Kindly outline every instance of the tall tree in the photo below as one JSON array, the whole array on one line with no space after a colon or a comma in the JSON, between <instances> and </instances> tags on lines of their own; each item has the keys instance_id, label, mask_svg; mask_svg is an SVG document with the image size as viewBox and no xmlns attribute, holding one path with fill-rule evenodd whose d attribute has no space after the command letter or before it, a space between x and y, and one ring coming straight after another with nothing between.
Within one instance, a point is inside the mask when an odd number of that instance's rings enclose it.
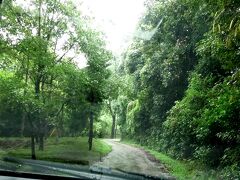
<instances>
[{"instance_id":1,"label":"tall tree","mask_svg":"<svg viewBox=\"0 0 240 180\"><path fill-rule=\"evenodd\" d=\"M58 0L54 1L38 0L32 0L30 8L26 9L21 7L15 2L9 2L4 5L2 14L1 29L1 45L5 50L1 54L1 64L5 69L6 64L10 64L8 70L24 81L25 85L22 92L23 97L21 102L24 112L22 115L22 132L31 130L30 134L32 141L32 156L35 160L35 138L39 139L39 149L44 150L44 137L48 128L52 123L61 127L62 119L58 117L61 113L64 117L64 109L67 108L66 113L70 113L82 111L79 107L83 104L86 108L87 97L83 95L93 86L92 90L96 95L96 99L94 96L94 103L100 102L101 90L102 84L106 78L105 62L109 59L110 55L104 48L104 43L101 39L101 34L93 30L88 26L89 22L77 11L75 5L70 1L63 2ZM80 54L85 55L88 61L89 68L81 70L77 68L75 60L78 59ZM77 85L70 90L65 86L69 86L67 79L72 81L74 79L78 80ZM72 66L73 73L65 70ZM72 99L76 98L79 102L77 103ZM30 125L30 129L24 128ZM71 54L75 54L74 58ZM26 119L28 123L25 123Z\"/></svg>"}]
</instances>

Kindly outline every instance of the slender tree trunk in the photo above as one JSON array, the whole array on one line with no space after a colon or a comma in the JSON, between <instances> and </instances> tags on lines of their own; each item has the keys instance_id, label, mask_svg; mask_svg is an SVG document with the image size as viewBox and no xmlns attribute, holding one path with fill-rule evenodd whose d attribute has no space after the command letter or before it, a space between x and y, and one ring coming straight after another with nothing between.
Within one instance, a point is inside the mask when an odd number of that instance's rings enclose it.
<instances>
[{"instance_id":1,"label":"slender tree trunk","mask_svg":"<svg viewBox=\"0 0 240 180\"><path fill-rule=\"evenodd\" d=\"M40 74L41 74L41 71L43 67L42 68L39 64L38 71L38 73L35 85L35 90L36 98L39 99L40 87L41 82L41 78L42 78ZM42 4L42 0L39 0L38 15L38 36L41 37L41 16ZM43 144L44 146L43 141L44 141L43 136L41 132L39 133L38 131L38 135L37 135L39 139L39 150L43 150ZM41 129L39 130L42 131L42 125L40 121L40 127L37 127Z\"/></svg>"},{"instance_id":2,"label":"slender tree trunk","mask_svg":"<svg viewBox=\"0 0 240 180\"><path fill-rule=\"evenodd\" d=\"M40 89L41 77L39 77L39 75L38 76L35 83L35 93L36 99L40 99L39 98ZM39 73L40 73L40 66L38 72Z\"/></svg>"},{"instance_id":3,"label":"slender tree trunk","mask_svg":"<svg viewBox=\"0 0 240 180\"><path fill-rule=\"evenodd\" d=\"M114 138L117 138L117 116L115 120L115 125Z\"/></svg>"},{"instance_id":4,"label":"slender tree trunk","mask_svg":"<svg viewBox=\"0 0 240 180\"><path fill-rule=\"evenodd\" d=\"M111 135L111 139L114 139L115 135L115 128L116 120L116 116L114 113L112 116L112 126Z\"/></svg>"},{"instance_id":5,"label":"slender tree trunk","mask_svg":"<svg viewBox=\"0 0 240 180\"><path fill-rule=\"evenodd\" d=\"M22 117L21 121L21 125L20 136L23 137L24 136L25 122L26 114L24 111Z\"/></svg>"},{"instance_id":6,"label":"slender tree trunk","mask_svg":"<svg viewBox=\"0 0 240 180\"><path fill-rule=\"evenodd\" d=\"M44 149L44 137L42 133L39 137L39 150L43 151Z\"/></svg>"},{"instance_id":7,"label":"slender tree trunk","mask_svg":"<svg viewBox=\"0 0 240 180\"><path fill-rule=\"evenodd\" d=\"M37 135L35 135L36 144L40 143L39 142L39 136Z\"/></svg>"},{"instance_id":8,"label":"slender tree trunk","mask_svg":"<svg viewBox=\"0 0 240 180\"><path fill-rule=\"evenodd\" d=\"M60 119L59 126L59 130L57 134L58 134L58 138L59 137L63 136L64 130L63 126L64 114L64 104L62 107Z\"/></svg>"},{"instance_id":9,"label":"slender tree trunk","mask_svg":"<svg viewBox=\"0 0 240 180\"><path fill-rule=\"evenodd\" d=\"M88 141L89 145L89 151L93 150L92 149L92 145L93 135L93 111L91 111L90 114L90 122L89 133L89 137Z\"/></svg>"},{"instance_id":10,"label":"slender tree trunk","mask_svg":"<svg viewBox=\"0 0 240 180\"><path fill-rule=\"evenodd\" d=\"M0 22L2 19L2 12L1 14L2 10L2 4L3 0L0 0Z\"/></svg>"},{"instance_id":11,"label":"slender tree trunk","mask_svg":"<svg viewBox=\"0 0 240 180\"><path fill-rule=\"evenodd\" d=\"M38 99L39 99L40 87L40 79L38 76L37 79L35 83L35 98ZM36 143L38 144L39 142L39 129L35 129L37 130L36 136L35 134Z\"/></svg>"},{"instance_id":12,"label":"slender tree trunk","mask_svg":"<svg viewBox=\"0 0 240 180\"><path fill-rule=\"evenodd\" d=\"M26 112L23 112L21 122L21 131L20 134L22 138L24 135L25 124L26 118ZM27 59L27 68L25 76L25 85L27 88L28 84L28 80L29 68L29 59ZM24 88L24 92L23 93L25 98L26 94L26 90Z\"/></svg>"},{"instance_id":13,"label":"slender tree trunk","mask_svg":"<svg viewBox=\"0 0 240 180\"><path fill-rule=\"evenodd\" d=\"M44 149L44 138L45 132L44 131L46 127L44 125L44 121L42 120L39 121L38 131L39 145L39 150L43 151Z\"/></svg>"},{"instance_id":14,"label":"slender tree trunk","mask_svg":"<svg viewBox=\"0 0 240 180\"><path fill-rule=\"evenodd\" d=\"M36 143L39 143L39 129L34 129L37 130L37 133L34 134L36 135L32 137L32 157L35 157L36 160L35 149L35 143L34 138L36 139ZM35 98L39 100L40 87L40 83L41 83L39 75L38 76L35 82ZM38 72L40 72L39 70L38 68ZM34 152L33 150L34 147Z\"/></svg>"},{"instance_id":15,"label":"slender tree trunk","mask_svg":"<svg viewBox=\"0 0 240 180\"><path fill-rule=\"evenodd\" d=\"M35 160L36 160L35 146L35 143L34 136L32 133L31 140L31 151L32 159Z\"/></svg>"},{"instance_id":16,"label":"slender tree trunk","mask_svg":"<svg viewBox=\"0 0 240 180\"><path fill-rule=\"evenodd\" d=\"M41 37L41 12L42 4L42 0L39 0L39 4L38 13L39 17L38 18L38 36Z\"/></svg>"},{"instance_id":17,"label":"slender tree trunk","mask_svg":"<svg viewBox=\"0 0 240 180\"><path fill-rule=\"evenodd\" d=\"M108 105L108 107L112 117L112 122L111 135L111 139L114 139L115 135L115 131L116 121L116 115L112 108L111 104L111 100L109 100Z\"/></svg>"}]
</instances>

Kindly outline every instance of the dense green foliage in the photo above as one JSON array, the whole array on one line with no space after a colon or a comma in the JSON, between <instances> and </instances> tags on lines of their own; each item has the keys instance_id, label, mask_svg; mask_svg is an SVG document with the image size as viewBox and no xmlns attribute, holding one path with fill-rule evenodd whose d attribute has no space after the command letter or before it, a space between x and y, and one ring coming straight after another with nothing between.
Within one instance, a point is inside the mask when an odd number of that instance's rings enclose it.
<instances>
[{"instance_id":1,"label":"dense green foliage","mask_svg":"<svg viewBox=\"0 0 240 180\"><path fill-rule=\"evenodd\" d=\"M239 1L178 0L168 1L157 0L146 2L147 11L139 24L139 28L145 30L153 29L162 19L162 22L157 31L151 38L136 37L131 45L123 56L123 62L117 72L121 76L127 79L133 90L131 94L122 93L127 101L127 106L125 120L120 121L123 128L122 137L135 139L140 143L167 153L176 158L196 160L207 166L215 167L232 165L235 170L239 171L240 138L239 134L240 126L240 73L239 69L240 61L240 20Z\"/></svg>"},{"instance_id":2,"label":"dense green foliage","mask_svg":"<svg viewBox=\"0 0 240 180\"><path fill-rule=\"evenodd\" d=\"M51 136L75 136L83 134L93 125L93 118L90 124L88 120L90 113L95 118L100 114L101 104L106 97L105 88L110 71L106 69L106 62L111 59L111 53L107 51L101 33L92 29L90 25L90 19L80 14L75 5L70 1L57 1L33 0L25 7L11 0L5 1L1 4L0 39L0 136L32 136L32 152L34 155L34 138L39 144L39 149L44 150L44 138ZM87 61L86 67L81 68L77 65L82 63L85 57Z\"/></svg>"}]
</instances>

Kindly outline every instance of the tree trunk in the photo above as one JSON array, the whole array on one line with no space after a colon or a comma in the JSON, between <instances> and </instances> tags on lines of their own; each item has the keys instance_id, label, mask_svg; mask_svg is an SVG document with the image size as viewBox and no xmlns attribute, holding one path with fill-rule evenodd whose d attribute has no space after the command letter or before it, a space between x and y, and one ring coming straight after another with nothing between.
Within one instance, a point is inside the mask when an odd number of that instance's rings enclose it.
<instances>
[{"instance_id":1,"label":"tree trunk","mask_svg":"<svg viewBox=\"0 0 240 180\"><path fill-rule=\"evenodd\" d=\"M39 150L43 151L44 149L44 136L41 134L39 137Z\"/></svg>"},{"instance_id":2,"label":"tree trunk","mask_svg":"<svg viewBox=\"0 0 240 180\"><path fill-rule=\"evenodd\" d=\"M43 149L43 139L44 141L42 134L41 136L42 127L42 123L40 119L39 122L37 124L37 132L35 137L36 139L36 143L39 144L39 150ZM35 97L38 101L40 98L40 92L41 76L40 74L42 67L39 66L38 69L38 75L35 82Z\"/></svg>"},{"instance_id":3,"label":"tree trunk","mask_svg":"<svg viewBox=\"0 0 240 180\"><path fill-rule=\"evenodd\" d=\"M36 142L37 145L39 142L39 136L37 135L35 136Z\"/></svg>"},{"instance_id":4,"label":"tree trunk","mask_svg":"<svg viewBox=\"0 0 240 180\"><path fill-rule=\"evenodd\" d=\"M25 122L26 115L24 111L22 117L21 121L21 125L20 136L23 137L24 136Z\"/></svg>"},{"instance_id":5,"label":"tree trunk","mask_svg":"<svg viewBox=\"0 0 240 180\"><path fill-rule=\"evenodd\" d=\"M26 118L26 112L23 112L21 122L21 127L20 134L22 138L24 135L25 124ZM28 80L29 68L29 59L27 59L27 68L25 76L25 85L27 88L28 84ZM26 94L26 90L24 88L24 92L23 93L25 98Z\"/></svg>"},{"instance_id":6,"label":"tree trunk","mask_svg":"<svg viewBox=\"0 0 240 180\"><path fill-rule=\"evenodd\" d=\"M114 139L115 135L115 129L116 119L116 115L114 115L116 114L112 115L112 126L111 135L111 139Z\"/></svg>"},{"instance_id":7,"label":"tree trunk","mask_svg":"<svg viewBox=\"0 0 240 180\"><path fill-rule=\"evenodd\" d=\"M34 135L32 135L31 138L31 151L32 159L35 160L36 160L35 148L35 144Z\"/></svg>"},{"instance_id":8,"label":"tree trunk","mask_svg":"<svg viewBox=\"0 0 240 180\"><path fill-rule=\"evenodd\" d=\"M92 149L92 145L93 135L93 113L91 110L90 115L90 122L89 133L89 137L88 141L89 145L89 151L93 150Z\"/></svg>"},{"instance_id":9,"label":"tree trunk","mask_svg":"<svg viewBox=\"0 0 240 180\"><path fill-rule=\"evenodd\" d=\"M114 138L117 138L117 119L116 117L115 124L115 129Z\"/></svg>"},{"instance_id":10,"label":"tree trunk","mask_svg":"<svg viewBox=\"0 0 240 180\"><path fill-rule=\"evenodd\" d=\"M63 136L64 128L63 127L64 113L64 104L62 107L60 119L59 124L59 128L57 132L58 137L59 137Z\"/></svg>"},{"instance_id":11,"label":"tree trunk","mask_svg":"<svg viewBox=\"0 0 240 180\"><path fill-rule=\"evenodd\" d=\"M3 0L0 0L0 22L2 19L2 12L1 14L2 10L2 4Z\"/></svg>"}]
</instances>

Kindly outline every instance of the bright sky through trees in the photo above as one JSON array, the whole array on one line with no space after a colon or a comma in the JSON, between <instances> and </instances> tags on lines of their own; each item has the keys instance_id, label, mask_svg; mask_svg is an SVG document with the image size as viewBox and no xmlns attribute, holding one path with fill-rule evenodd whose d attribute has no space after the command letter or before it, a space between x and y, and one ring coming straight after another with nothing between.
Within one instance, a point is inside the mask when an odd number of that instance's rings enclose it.
<instances>
[{"instance_id":1,"label":"bright sky through trees","mask_svg":"<svg viewBox=\"0 0 240 180\"><path fill-rule=\"evenodd\" d=\"M88 15L95 17L94 21L96 24L96 26L106 34L107 42L107 47L115 53L119 54L128 44L130 40L138 22L139 18L144 11L144 0L83 0L81 4L81 10ZM78 3L80 1L74 0Z\"/></svg>"},{"instance_id":2,"label":"bright sky through trees","mask_svg":"<svg viewBox=\"0 0 240 180\"><path fill-rule=\"evenodd\" d=\"M141 15L144 11L144 0L72 0L77 6L79 10L84 15L90 16L93 20L93 26L104 33L106 37L107 44L107 48L111 50L115 54L119 55L128 45L131 40L137 24ZM86 66L87 61L83 55L78 55L75 59L79 67L82 68ZM19 0L17 3L23 7L31 8L31 5L25 0ZM68 55L72 57L76 55L69 51Z\"/></svg>"}]
</instances>

